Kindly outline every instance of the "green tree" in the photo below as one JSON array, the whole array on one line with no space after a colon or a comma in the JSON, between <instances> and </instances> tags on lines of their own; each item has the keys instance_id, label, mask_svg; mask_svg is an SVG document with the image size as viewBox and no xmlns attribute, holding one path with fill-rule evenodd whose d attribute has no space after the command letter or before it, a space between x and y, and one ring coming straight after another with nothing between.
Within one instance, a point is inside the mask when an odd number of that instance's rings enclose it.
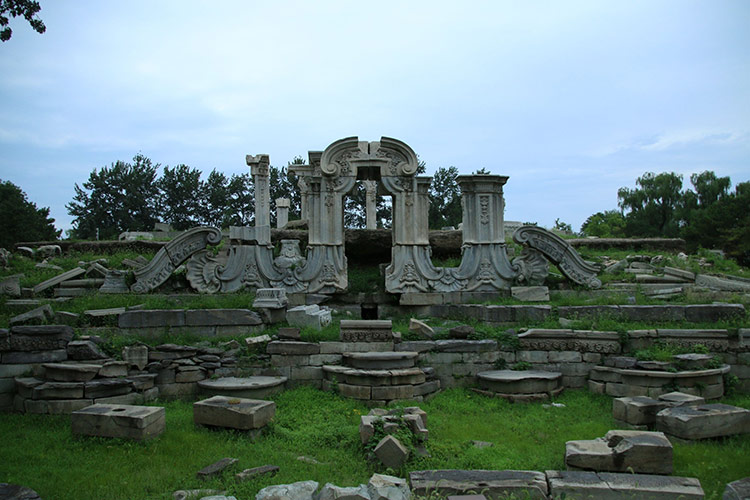
<instances>
[{"instance_id":1,"label":"green tree","mask_svg":"<svg viewBox=\"0 0 750 500\"><path fill-rule=\"evenodd\" d=\"M156 181L158 165L153 165L150 159L139 153L133 159L133 164L119 161L108 167L104 167L100 170L95 169L81 186L75 185L75 195L73 201L66 205L69 214L74 217L72 235L77 238L90 239L98 237L102 239L116 239L122 231L150 231L157 220L156 213L156 205L159 195L159 187Z\"/></svg>"},{"instance_id":2,"label":"green tree","mask_svg":"<svg viewBox=\"0 0 750 500\"><path fill-rule=\"evenodd\" d=\"M163 221L171 224L175 230L186 230L200 225L202 208L205 204L203 184L200 179L201 171L183 164L174 167L164 166L162 177L158 181L158 187L160 191L158 207L158 211Z\"/></svg>"},{"instance_id":3,"label":"green tree","mask_svg":"<svg viewBox=\"0 0 750 500\"><path fill-rule=\"evenodd\" d=\"M9 26L10 19L8 15L12 17L22 17L26 19L34 30L40 34L46 32L46 27L42 20L36 16L41 9L39 2L30 0L0 0L0 39L4 42L9 40L12 35L12 30Z\"/></svg>"},{"instance_id":4,"label":"green tree","mask_svg":"<svg viewBox=\"0 0 750 500\"><path fill-rule=\"evenodd\" d=\"M254 220L254 187L249 173L243 174L233 174L227 185L227 203L224 221L221 227L227 227L231 225L238 226L248 226L252 224Z\"/></svg>"},{"instance_id":5,"label":"green tree","mask_svg":"<svg viewBox=\"0 0 750 500\"><path fill-rule=\"evenodd\" d=\"M437 169L433 177L429 192L430 205L429 212L429 227L433 229L438 229L448 226L452 226L457 227L462 220L461 194L457 181L458 169L452 166L447 168L441 167Z\"/></svg>"},{"instance_id":6,"label":"green tree","mask_svg":"<svg viewBox=\"0 0 750 500\"><path fill-rule=\"evenodd\" d=\"M56 230L54 226L54 219L49 218L49 207L37 208L36 204L28 200L26 194L17 186L9 181L0 181L0 247L10 249L17 243L21 241L44 241L55 240L59 238L61 231Z\"/></svg>"},{"instance_id":7,"label":"green tree","mask_svg":"<svg viewBox=\"0 0 750 500\"><path fill-rule=\"evenodd\" d=\"M202 185L202 190L201 203L199 208L201 223L211 226L224 228L229 225L230 200L229 199L228 178L222 173L217 171L216 169L212 169L206 180Z\"/></svg>"},{"instance_id":8,"label":"green tree","mask_svg":"<svg viewBox=\"0 0 750 500\"><path fill-rule=\"evenodd\" d=\"M625 226L625 219L621 212L614 210L609 210L602 212L598 212L588 217L581 227L581 234L584 236L594 236L602 238L620 238L625 236L624 230Z\"/></svg>"},{"instance_id":9,"label":"green tree","mask_svg":"<svg viewBox=\"0 0 750 500\"><path fill-rule=\"evenodd\" d=\"M625 231L627 236L677 237L679 233L680 212L683 200L682 185L682 176L675 173L662 173L657 175L648 171L636 180L638 187L634 189L622 188L618 189L618 206L624 211L626 220Z\"/></svg>"},{"instance_id":10,"label":"green tree","mask_svg":"<svg viewBox=\"0 0 750 500\"><path fill-rule=\"evenodd\" d=\"M272 165L269 170L271 219L272 228L276 226L276 204L275 200L278 198L290 198L289 221L301 218L301 199L299 191L297 188L297 177L289 170L289 166L299 164L304 164L304 160L297 155L286 167L277 168Z\"/></svg>"}]
</instances>

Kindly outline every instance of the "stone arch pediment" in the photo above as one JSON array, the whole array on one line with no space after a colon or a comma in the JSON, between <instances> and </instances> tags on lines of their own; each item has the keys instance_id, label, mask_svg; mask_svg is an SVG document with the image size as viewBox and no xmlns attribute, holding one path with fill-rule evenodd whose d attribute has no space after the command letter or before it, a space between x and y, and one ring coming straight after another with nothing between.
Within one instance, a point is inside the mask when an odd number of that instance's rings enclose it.
<instances>
[{"instance_id":1,"label":"stone arch pediment","mask_svg":"<svg viewBox=\"0 0 750 500\"><path fill-rule=\"evenodd\" d=\"M361 170L377 171L377 178L401 176L413 176L417 173L418 162L416 153L405 143L399 140L382 136L380 141L360 141L356 136L338 140L331 144L323 151L320 162L320 169L321 175L329 177L356 177Z\"/></svg>"}]
</instances>

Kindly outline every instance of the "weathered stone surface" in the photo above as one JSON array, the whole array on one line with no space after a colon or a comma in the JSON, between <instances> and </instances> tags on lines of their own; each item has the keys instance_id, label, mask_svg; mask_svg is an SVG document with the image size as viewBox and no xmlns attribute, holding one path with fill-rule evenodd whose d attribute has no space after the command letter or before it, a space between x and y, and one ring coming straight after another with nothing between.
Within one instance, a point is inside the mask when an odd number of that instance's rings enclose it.
<instances>
[{"instance_id":1,"label":"weathered stone surface","mask_svg":"<svg viewBox=\"0 0 750 500\"><path fill-rule=\"evenodd\" d=\"M460 325L455 327L450 328L449 333L449 337L452 339L468 339L470 335L474 335L475 331L474 327L467 325Z\"/></svg>"},{"instance_id":2,"label":"weathered stone surface","mask_svg":"<svg viewBox=\"0 0 750 500\"><path fill-rule=\"evenodd\" d=\"M54 350L46 350L33 352L25 351L9 351L2 353L2 362L7 369L9 365L18 364L41 363L63 361L67 359L67 353L65 349L56 349ZM0 367L0 374L3 374L4 369Z\"/></svg>"},{"instance_id":3,"label":"weathered stone surface","mask_svg":"<svg viewBox=\"0 0 750 500\"><path fill-rule=\"evenodd\" d=\"M658 398L659 401L663 401L669 404L669 406L675 407L680 406L692 406L705 404L705 398L698 396L675 391L665 394L660 395Z\"/></svg>"},{"instance_id":4,"label":"weathered stone surface","mask_svg":"<svg viewBox=\"0 0 750 500\"><path fill-rule=\"evenodd\" d=\"M365 342L369 343L376 342L384 343L393 342L392 324L391 320L341 320L340 325L340 341L347 343Z\"/></svg>"},{"instance_id":5,"label":"weathered stone surface","mask_svg":"<svg viewBox=\"0 0 750 500\"><path fill-rule=\"evenodd\" d=\"M253 304L253 308L283 309L287 306L288 302L285 288L258 288L255 297Z\"/></svg>"},{"instance_id":6,"label":"weathered stone surface","mask_svg":"<svg viewBox=\"0 0 750 500\"><path fill-rule=\"evenodd\" d=\"M567 498L594 498L598 500L630 500L634 498L641 500L696 500L703 499L704 493L698 480L694 478L639 474L578 471L546 471L551 497L560 498L563 494Z\"/></svg>"},{"instance_id":7,"label":"weathered stone surface","mask_svg":"<svg viewBox=\"0 0 750 500\"><path fill-rule=\"evenodd\" d=\"M727 484L722 497L722 500L745 500L750 499L750 477L747 477Z\"/></svg>"},{"instance_id":8,"label":"weathered stone surface","mask_svg":"<svg viewBox=\"0 0 750 500\"><path fill-rule=\"evenodd\" d=\"M391 435L383 437L374 449L374 453L385 466L396 469L400 467L405 463L409 456L409 451L398 439Z\"/></svg>"},{"instance_id":9,"label":"weathered stone surface","mask_svg":"<svg viewBox=\"0 0 750 500\"><path fill-rule=\"evenodd\" d=\"M368 482L367 489L370 496L371 500L409 500L411 497L411 493L405 479L387 475L379 474L373 474Z\"/></svg>"},{"instance_id":10,"label":"weathered stone surface","mask_svg":"<svg viewBox=\"0 0 750 500\"><path fill-rule=\"evenodd\" d=\"M126 394L132 391L132 382L128 379L97 379L85 383L85 397L94 399L99 398L117 396Z\"/></svg>"},{"instance_id":11,"label":"weathered stone surface","mask_svg":"<svg viewBox=\"0 0 750 500\"><path fill-rule=\"evenodd\" d=\"M609 431L605 437L592 440L582 440L570 441L566 443L565 463L569 470L584 470L614 472L624 472L654 474L672 474L672 445L663 433L659 432L615 430Z\"/></svg>"},{"instance_id":12,"label":"weathered stone surface","mask_svg":"<svg viewBox=\"0 0 750 500\"><path fill-rule=\"evenodd\" d=\"M239 460L235 458L229 458L227 457L205 467L196 473L196 477L201 480L207 480L219 476L227 469L235 465Z\"/></svg>"},{"instance_id":13,"label":"weathered stone surface","mask_svg":"<svg viewBox=\"0 0 750 500\"><path fill-rule=\"evenodd\" d=\"M185 326L185 310L129 310L118 315L118 324L119 328L141 328Z\"/></svg>"},{"instance_id":14,"label":"weathered stone surface","mask_svg":"<svg viewBox=\"0 0 750 500\"><path fill-rule=\"evenodd\" d=\"M275 415L276 404L272 401L255 400L222 396L215 396L210 398L194 403L193 408L194 422L201 425L230 428L244 430L258 429L264 427Z\"/></svg>"},{"instance_id":15,"label":"weathered stone surface","mask_svg":"<svg viewBox=\"0 0 750 500\"><path fill-rule=\"evenodd\" d=\"M185 326L236 326L240 325L255 326L261 325L262 321L260 317L256 312L246 309L201 309L197 310L189 310L185 311Z\"/></svg>"},{"instance_id":16,"label":"weathered stone surface","mask_svg":"<svg viewBox=\"0 0 750 500\"><path fill-rule=\"evenodd\" d=\"M319 483L315 481L303 481L284 485L277 485L269 486L260 490L255 497L256 500L313 500L315 493L318 489Z\"/></svg>"},{"instance_id":17,"label":"weathered stone surface","mask_svg":"<svg viewBox=\"0 0 750 500\"><path fill-rule=\"evenodd\" d=\"M732 279L728 277L720 277L700 274L695 277L695 284L698 286L704 287L716 290L736 292L750 292L750 282L742 280Z\"/></svg>"},{"instance_id":18,"label":"weathered stone surface","mask_svg":"<svg viewBox=\"0 0 750 500\"><path fill-rule=\"evenodd\" d=\"M105 359L107 357L95 343L89 340L71 340L67 346L67 350L68 358L72 360L92 360Z\"/></svg>"},{"instance_id":19,"label":"weathered stone surface","mask_svg":"<svg viewBox=\"0 0 750 500\"><path fill-rule=\"evenodd\" d=\"M217 495L223 495L223 491L208 489L194 489L190 490L178 490L173 493L173 500L202 500L206 499L221 500L236 500L235 497L222 497L224 496L217 497Z\"/></svg>"},{"instance_id":20,"label":"weathered stone surface","mask_svg":"<svg viewBox=\"0 0 750 500\"><path fill-rule=\"evenodd\" d=\"M54 312L50 305L46 304L10 318L9 323L11 326L16 325L40 325L52 320L54 317Z\"/></svg>"},{"instance_id":21,"label":"weathered stone surface","mask_svg":"<svg viewBox=\"0 0 750 500\"><path fill-rule=\"evenodd\" d=\"M435 336L435 331L428 325L424 322L414 318L411 318L409 322L409 331L415 333L424 339L430 340Z\"/></svg>"},{"instance_id":22,"label":"weathered stone surface","mask_svg":"<svg viewBox=\"0 0 750 500\"><path fill-rule=\"evenodd\" d=\"M656 420L656 414L660 411L668 407L670 403L655 400L646 396L636 396L634 397L627 397L617 398L613 400L613 417L617 420L633 425L653 425Z\"/></svg>"},{"instance_id":23,"label":"weathered stone surface","mask_svg":"<svg viewBox=\"0 0 750 500\"><path fill-rule=\"evenodd\" d=\"M91 399L73 399L71 400L51 400L45 401L47 408L47 413L52 414L69 414L73 412L88 407L95 402Z\"/></svg>"},{"instance_id":24,"label":"weathered stone surface","mask_svg":"<svg viewBox=\"0 0 750 500\"><path fill-rule=\"evenodd\" d=\"M490 391L506 394L524 394L547 393L555 390L561 387L562 374L558 372L551 372L536 370L519 371L509 370L493 370L476 374L480 387Z\"/></svg>"},{"instance_id":25,"label":"weathered stone surface","mask_svg":"<svg viewBox=\"0 0 750 500\"><path fill-rule=\"evenodd\" d=\"M512 495L522 498L539 499L547 499L548 488L545 474L536 471L494 470L424 470L411 472L409 477L413 494L426 496L435 492L441 495L457 495L480 491L492 498L500 498Z\"/></svg>"},{"instance_id":26,"label":"weathered stone surface","mask_svg":"<svg viewBox=\"0 0 750 500\"><path fill-rule=\"evenodd\" d=\"M126 376L128 373L128 366L126 362L122 361L108 360L103 363L99 371L99 376L107 378L122 377Z\"/></svg>"},{"instance_id":27,"label":"weathered stone surface","mask_svg":"<svg viewBox=\"0 0 750 500\"><path fill-rule=\"evenodd\" d=\"M197 382L198 388L202 394L213 395L220 395L239 398L260 399L283 391L284 385L287 381L286 377L255 376L246 378L230 377L226 377L215 379L208 379Z\"/></svg>"},{"instance_id":28,"label":"weathered stone surface","mask_svg":"<svg viewBox=\"0 0 750 500\"><path fill-rule=\"evenodd\" d=\"M657 414L656 421L656 428L664 433L688 440L694 440L727 436L746 433L750 433L750 410L725 404L708 404L710 405L684 406L664 409Z\"/></svg>"},{"instance_id":29,"label":"weathered stone surface","mask_svg":"<svg viewBox=\"0 0 750 500\"><path fill-rule=\"evenodd\" d=\"M545 302L550 300L548 287L544 286L526 286L522 287L511 287L511 296L518 300L528 302Z\"/></svg>"},{"instance_id":30,"label":"weathered stone surface","mask_svg":"<svg viewBox=\"0 0 750 500\"><path fill-rule=\"evenodd\" d=\"M273 342L269 342L265 351L269 354L299 355L320 354L320 346L316 343L297 341L275 341Z\"/></svg>"},{"instance_id":31,"label":"weathered stone surface","mask_svg":"<svg viewBox=\"0 0 750 500\"><path fill-rule=\"evenodd\" d=\"M100 365L82 364L56 363L47 363L43 365L46 380L52 381L69 382L85 382L91 380L99 373Z\"/></svg>"},{"instance_id":32,"label":"weathered stone surface","mask_svg":"<svg viewBox=\"0 0 750 500\"><path fill-rule=\"evenodd\" d=\"M71 414L72 431L74 435L82 435L142 440L154 438L164 432L165 426L165 411L163 407L154 407L123 405L95 404L86 408L76 411Z\"/></svg>"},{"instance_id":33,"label":"weathered stone surface","mask_svg":"<svg viewBox=\"0 0 750 500\"><path fill-rule=\"evenodd\" d=\"M371 500L366 485L361 485L354 487L339 487L327 482L321 490L318 497L318 500Z\"/></svg>"},{"instance_id":34,"label":"weathered stone surface","mask_svg":"<svg viewBox=\"0 0 750 500\"><path fill-rule=\"evenodd\" d=\"M497 350L497 341L489 339L477 340L463 340L451 339L449 340L439 340L434 342L433 346L433 350L437 352L459 352L463 353L468 352L485 352Z\"/></svg>"},{"instance_id":35,"label":"weathered stone surface","mask_svg":"<svg viewBox=\"0 0 750 500\"><path fill-rule=\"evenodd\" d=\"M33 490L25 486L7 483L0 483L0 498L7 500L41 500L38 494Z\"/></svg>"},{"instance_id":36,"label":"weathered stone surface","mask_svg":"<svg viewBox=\"0 0 750 500\"><path fill-rule=\"evenodd\" d=\"M39 326L15 326L10 329L10 349L17 351L31 351L61 349L65 349L68 343L73 337L73 330L70 326L62 325L41 325Z\"/></svg>"},{"instance_id":37,"label":"weathered stone surface","mask_svg":"<svg viewBox=\"0 0 750 500\"><path fill-rule=\"evenodd\" d=\"M84 397L84 383L80 382L46 382L33 388L32 393L33 399L75 399Z\"/></svg>"},{"instance_id":38,"label":"weathered stone surface","mask_svg":"<svg viewBox=\"0 0 750 500\"><path fill-rule=\"evenodd\" d=\"M238 482L242 482L254 479L257 477L268 475L269 476L273 476L281 469L277 466L273 465L265 465L244 470L234 476Z\"/></svg>"},{"instance_id":39,"label":"weathered stone surface","mask_svg":"<svg viewBox=\"0 0 750 500\"><path fill-rule=\"evenodd\" d=\"M129 367L135 367L142 371L148 363L149 359L149 350L147 345L134 345L132 346L125 346L122 350L122 357Z\"/></svg>"},{"instance_id":40,"label":"weathered stone surface","mask_svg":"<svg viewBox=\"0 0 750 500\"><path fill-rule=\"evenodd\" d=\"M11 297L21 297L20 279L24 274L15 274L17 275L7 276L0 279L0 295L5 295Z\"/></svg>"},{"instance_id":41,"label":"weathered stone surface","mask_svg":"<svg viewBox=\"0 0 750 500\"><path fill-rule=\"evenodd\" d=\"M692 304L684 306L685 310L685 317L686 321L695 322L714 322L732 319L743 319L746 315L746 311L743 304Z\"/></svg>"},{"instance_id":42,"label":"weathered stone surface","mask_svg":"<svg viewBox=\"0 0 750 500\"><path fill-rule=\"evenodd\" d=\"M343 358L346 365L355 368L359 368L365 370L386 370L404 368L409 368L414 366L418 353L405 351L398 352L376 352L344 353Z\"/></svg>"},{"instance_id":43,"label":"weathered stone surface","mask_svg":"<svg viewBox=\"0 0 750 500\"><path fill-rule=\"evenodd\" d=\"M86 272L83 268L78 267L63 273L41 283L40 283L33 287L33 292L35 295L45 290L61 283L64 281L72 279L82 275Z\"/></svg>"},{"instance_id":44,"label":"weathered stone surface","mask_svg":"<svg viewBox=\"0 0 750 500\"><path fill-rule=\"evenodd\" d=\"M287 310L286 315L287 322L292 326L303 328L308 327L319 330L327 326L331 323L331 313L329 309L321 307L317 305L308 305L292 308Z\"/></svg>"}]
</instances>

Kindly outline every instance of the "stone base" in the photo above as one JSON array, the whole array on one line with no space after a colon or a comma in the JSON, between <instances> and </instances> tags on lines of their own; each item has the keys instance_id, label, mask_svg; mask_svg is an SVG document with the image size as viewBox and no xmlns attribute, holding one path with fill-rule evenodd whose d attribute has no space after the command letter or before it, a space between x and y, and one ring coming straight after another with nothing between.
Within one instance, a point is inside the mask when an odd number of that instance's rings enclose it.
<instances>
[{"instance_id":1,"label":"stone base","mask_svg":"<svg viewBox=\"0 0 750 500\"><path fill-rule=\"evenodd\" d=\"M573 471L546 471L549 484L551 498L561 498L564 493L566 498L577 499L620 500L702 500L705 496L699 480L692 478L639 474Z\"/></svg>"},{"instance_id":2,"label":"stone base","mask_svg":"<svg viewBox=\"0 0 750 500\"><path fill-rule=\"evenodd\" d=\"M244 378L234 377L228 377L216 379L208 379L196 382L200 393L208 395L220 395L237 398L260 399L282 392L287 379L286 377L253 376Z\"/></svg>"},{"instance_id":3,"label":"stone base","mask_svg":"<svg viewBox=\"0 0 750 500\"><path fill-rule=\"evenodd\" d=\"M276 404L271 401L255 400L229 397L225 396L215 396L193 404L194 424L216 427L230 428L241 430L251 430L263 428L275 415Z\"/></svg>"},{"instance_id":4,"label":"stone base","mask_svg":"<svg viewBox=\"0 0 750 500\"><path fill-rule=\"evenodd\" d=\"M711 404L695 406L684 406L665 409L658 413L656 419L656 428L665 433L682 439L691 440L722 437L739 434L750 433L750 410L725 404Z\"/></svg>"},{"instance_id":5,"label":"stone base","mask_svg":"<svg viewBox=\"0 0 750 500\"><path fill-rule=\"evenodd\" d=\"M562 387L546 393L516 394L500 393L489 391L474 388L470 389L475 393L490 397L495 397L502 398L514 403L517 402L531 402L546 401L557 396L563 392L564 388Z\"/></svg>"},{"instance_id":6,"label":"stone base","mask_svg":"<svg viewBox=\"0 0 750 500\"><path fill-rule=\"evenodd\" d=\"M92 436L144 440L154 438L165 431L165 409L161 407L154 407L121 405L95 404L83 409L75 411L71 414L72 431L74 435Z\"/></svg>"}]
</instances>

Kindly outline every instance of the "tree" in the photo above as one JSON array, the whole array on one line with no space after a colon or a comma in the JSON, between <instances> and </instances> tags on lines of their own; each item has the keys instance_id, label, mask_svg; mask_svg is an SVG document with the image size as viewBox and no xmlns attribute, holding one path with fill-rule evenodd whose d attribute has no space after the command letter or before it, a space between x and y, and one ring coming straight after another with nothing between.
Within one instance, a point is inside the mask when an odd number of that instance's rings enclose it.
<instances>
[{"instance_id":1,"label":"tree","mask_svg":"<svg viewBox=\"0 0 750 500\"><path fill-rule=\"evenodd\" d=\"M103 167L99 172L95 169L81 187L75 185L75 195L73 201L66 205L69 214L74 216L72 233L75 237L92 239L98 237L102 239L117 238L122 231L150 231L156 221L156 205L159 195L159 187L156 181L158 165L153 165L150 159L139 153L133 159L133 164L118 161L109 167Z\"/></svg>"},{"instance_id":2,"label":"tree","mask_svg":"<svg viewBox=\"0 0 750 500\"><path fill-rule=\"evenodd\" d=\"M625 229L626 236L649 236L676 237L679 233L679 219L681 206L683 201L682 186L682 176L675 173L663 173L656 175L648 171L636 180L638 187L632 190L624 187L618 190L618 205L625 213L626 224Z\"/></svg>"},{"instance_id":3,"label":"tree","mask_svg":"<svg viewBox=\"0 0 750 500\"><path fill-rule=\"evenodd\" d=\"M54 219L49 218L49 207L37 208L36 204L28 200L26 193L10 181L0 182L0 247L11 249L18 241L46 241L58 239L61 232L54 228Z\"/></svg>"},{"instance_id":4,"label":"tree","mask_svg":"<svg viewBox=\"0 0 750 500\"><path fill-rule=\"evenodd\" d=\"M452 226L457 227L462 220L461 194L456 179L458 175L458 169L452 166L447 168L441 167L437 169L433 177L429 192L430 205L429 212L429 227L433 229L438 229L448 226Z\"/></svg>"},{"instance_id":5,"label":"tree","mask_svg":"<svg viewBox=\"0 0 750 500\"><path fill-rule=\"evenodd\" d=\"M286 167L279 168L271 166L269 171L271 220L272 227L275 227L276 221L276 204L275 200L279 198L290 198L289 221L301 218L301 199L299 191L297 188L297 177L289 170L289 166L299 164L304 164L304 160L297 155Z\"/></svg>"},{"instance_id":6,"label":"tree","mask_svg":"<svg viewBox=\"0 0 750 500\"><path fill-rule=\"evenodd\" d=\"M201 206L206 204L201 200L204 193L203 184L200 179L201 171L181 164L173 168L165 166L161 177L158 181L158 187L160 191L158 211L162 220L172 225L175 230L186 230L199 225L201 221Z\"/></svg>"},{"instance_id":7,"label":"tree","mask_svg":"<svg viewBox=\"0 0 750 500\"><path fill-rule=\"evenodd\" d=\"M9 26L9 19L8 15L15 18L20 16L25 18L33 29L40 34L46 32L46 27L41 19L35 16L41 9L39 2L30 0L0 0L0 39L4 42L8 41L12 35L12 30Z\"/></svg>"},{"instance_id":8,"label":"tree","mask_svg":"<svg viewBox=\"0 0 750 500\"><path fill-rule=\"evenodd\" d=\"M625 236L624 230L625 226L625 219L621 212L614 210L608 210L603 212L598 212L588 217L581 227L581 234L584 236L594 236L602 238L620 238Z\"/></svg>"},{"instance_id":9,"label":"tree","mask_svg":"<svg viewBox=\"0 0 750 500\"><path fill-rule=\"evenodd\" d=\"M227 184L227 204L224 221L221 227L226 227L231 225L238 226L250 226L254 221L254 186L248 173L238 175L234 173Z\"/></svg>"},{"instance_id":10,"label":"tree","mask_svg":"<svg viewBox=\"0 0 750 500\"><path fill-rule=\"evenodd\" d=\"M200 218L203 224L211 226L223 228L229 226L230 210L230 205L228 185L228 179L224 174L213 169L206 180L202 185L201 202L199 209Z\"/></svg>"}]
</instances>

